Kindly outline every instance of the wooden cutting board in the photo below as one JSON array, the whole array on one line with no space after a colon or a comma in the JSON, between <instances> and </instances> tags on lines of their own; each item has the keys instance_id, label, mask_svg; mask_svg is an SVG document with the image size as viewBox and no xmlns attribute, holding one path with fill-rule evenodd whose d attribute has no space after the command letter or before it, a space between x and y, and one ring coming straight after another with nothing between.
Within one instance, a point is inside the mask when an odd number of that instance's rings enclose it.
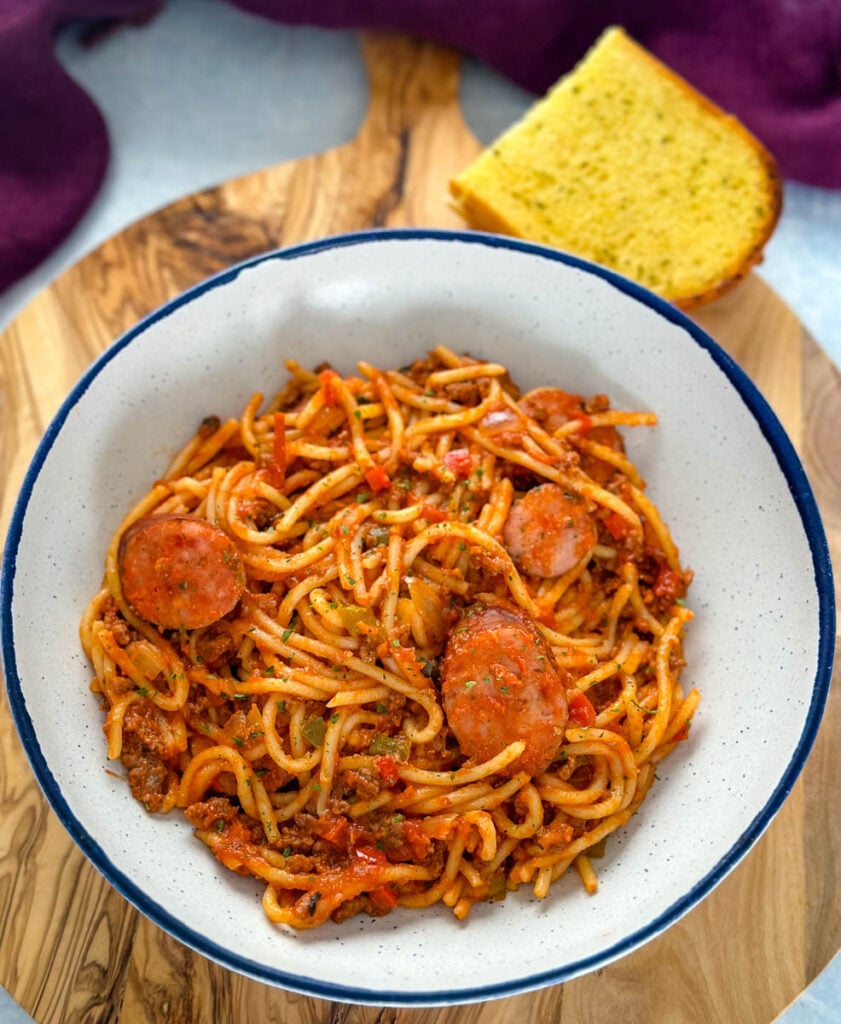
<instances>
[{"instance_id":1,"label":"wooden cutting board","mask_svg":"<svg viewBox=\"0 0 841 1024\"><path fill-rule=\"evenodd\" d=\"M289 994L240 977L196 955L143 918L99 876L73 843L42 797L17 739L4 691L0 697L0 981L40 1024L174 1022L193 1024L238 1022L448 1024L455 1021L518 1024L526 1020L575 1024L586 1021L768 1024L811 982L841 946L841 816L837 812L841 780L841 697L834 693L805 771L774 823L747 858L703 903L661 937L603 970L560 986L473 1007L409 1010L351 1007ZM400 36L364 35L361 46L370 77L371 105L357 138L343 147L262 171L180 200L123 231L70 269L32 302L0 338L0 529L4 535L21 479L40 436L66 393L93 358L140 317L208 274L269 248L369 226L464 226L446 204L446 184L481 148L463 122L458 103L460 60L455 52ZM841 376L779 298L754 274L728 296L700 312L696 319L742 364L774 407L798 447L818 497L836 559L841 548Z\"/></svg>"}]
</instances>

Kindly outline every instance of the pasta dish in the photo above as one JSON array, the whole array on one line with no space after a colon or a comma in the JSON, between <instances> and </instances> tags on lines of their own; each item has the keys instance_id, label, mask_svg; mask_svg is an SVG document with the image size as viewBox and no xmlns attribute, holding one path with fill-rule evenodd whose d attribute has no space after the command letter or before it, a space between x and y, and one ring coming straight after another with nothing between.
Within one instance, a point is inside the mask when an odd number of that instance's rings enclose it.
<instances>
[{"instance_id":1,"label":"pasta dish","mask_svg":"<svg viewBox=\"0 0 841 1024\"><path fill-rule=\"evenodd\" d=\"M327 365L310 370L288 361L289 380L273 400L255 393L238 419L210 416L118 528L107 551L103 586L87 607L79 630L102 705L108 758L122 762L132 794L152 813L180 810L222 866L264 882L263 906L268 919L297 929L443 902L462 920L475 902L496 900L525 885L539 898L572 866L589 893L598 889L594 861L604 854L606 837L626 824L647 795L658 762L686 738L700 694L681 688L683 630L692 614L683 600L692 577L628 454L619 428L655 425L654 413L614 410L604 394L586 398L547 385L521 395L504 365L462 356L441 345L407 367L386 371L363 361L346 378Z\"/></svg>"}]
</instances>

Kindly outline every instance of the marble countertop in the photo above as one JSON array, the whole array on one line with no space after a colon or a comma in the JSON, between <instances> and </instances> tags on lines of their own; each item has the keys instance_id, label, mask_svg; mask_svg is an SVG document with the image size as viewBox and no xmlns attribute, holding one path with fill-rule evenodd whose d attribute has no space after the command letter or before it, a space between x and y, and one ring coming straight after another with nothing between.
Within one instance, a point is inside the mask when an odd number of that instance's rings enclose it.
<instances>
[{"instance_id":1,"label":"marble countertop","mask_svg":"<svg viewBox=\"0 0 841 1024\"><path fill-rule=\"evenodd\" d=\"M113 148L111 167L99 196L76 229L44 263L0 297L0 328L10 321L29 300L79 258L133 220L179 197L244 173L336 146L353 138L366 111L367 85L355 34L282 26L245 14L217 0L171 0L159 16L143 28L121 27L93 46L81 45L78 28L71 26L58 39L57 50L64 67L92 94L107 120ZM841 194L786 182L783 214L758 273L778 292L837 365L841 366ZM468 125L481 141L488 142L518 117L535 98L475 61L467 59L462 77L462 106ZM811 987L778 1020L784 1024L841 1023L841 953ZM0 988L0 1024L27 1024L32 1020Z\"/></svg>"}]
</instances>

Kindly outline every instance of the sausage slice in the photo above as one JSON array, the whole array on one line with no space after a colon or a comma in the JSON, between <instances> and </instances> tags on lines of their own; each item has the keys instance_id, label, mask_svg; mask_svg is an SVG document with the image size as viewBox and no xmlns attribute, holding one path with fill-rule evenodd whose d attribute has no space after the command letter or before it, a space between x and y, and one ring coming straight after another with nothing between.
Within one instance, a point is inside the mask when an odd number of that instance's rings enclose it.
<instances>
[{"instance_id":1,"label":"sausage slice","mask_svg":"<svg viewBox=\"0 0 841 1024\"><path fill-rule=\"evenodd\" d=\"M540 577L557 577L570 570L592 551L598 540L596 526L587 511L586 502L577 495L563 491L558 485L547 483L528 491L512 505L503 529L503 543L517 566L528 575Z\"/></svg>"},{"instance_id":2,"label":"sausage slice","mask_svg":"<svg viewBox=\"0 0 841 1024\"><path fill-rule=\"evenodd\" d=\"M552 434L571 419L586 418L585 401L582 396L551 387L540 387L525 394L519 401L520 408L540 423L547 432ZM609 425L587 429L584 434L588 439L620 452L624 452L624 444L621 435L615 427ZM616 472L611 465L585 452L581 456L581 468L598 483L604 485ZM605 396L595 396L588 405L606 409L610 406Z\"/></svg>"},{"instance_id":3,"label":"sausage slice","mask_svg":"<svg viewBox=\"0 0 841 1024\"><path fill-rule=\"evenodd\" d=\"M565 682L541 633L526 615L514 609L476 605L469 609L448 639L442 665L442 694L448 723L463 753L476 762L488 761L516 739L526 741L525 751L501 773L511 776L520 770L539 775L554 760L563 741L568 716Z\"/></svg>"},{"instance_id":4,"label":"sausage slice","mask_svg":"<svg viewBox=\"0 0 841 1024\"><path fill-rule=\"evenodd\" d=\"M205 520L185 515L152 515L136 521L123 535L119 548L118 569L124 596L139 616L165 629L194 629L208 626L230 612L239 600L245 588L245 573L235 545L223 531Z\"/></svg>"}]
</instances>

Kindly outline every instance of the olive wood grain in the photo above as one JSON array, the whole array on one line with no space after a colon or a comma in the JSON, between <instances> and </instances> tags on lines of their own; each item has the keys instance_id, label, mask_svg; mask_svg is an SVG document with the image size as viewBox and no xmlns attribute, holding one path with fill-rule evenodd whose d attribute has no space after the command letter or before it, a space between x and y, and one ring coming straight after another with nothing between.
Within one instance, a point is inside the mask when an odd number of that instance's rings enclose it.
<instances>
[{"instance_id":1,"label":"olive wood grain","mask_svg":"<svg viewBox=\"0 0 841 1024\"><path fill-rule=\"evenodd\" d=\"M604 970L542 991L469 1007L398 1010L335 1004L279 991L230 972L192 952L139 915L97 874L59 824L40 793L14 731L4 690L0 703L0 981L40 1024L126 1024L260 1021L290 1024L451 1024L519 1024L524 1020L570 1024L605 1020L768 1024L805 988L841 946L841 820L829 812L841 791L841 709L835 692L805 771L776 819L748 857L704 902L663 935ZM94 357L143 315L210 273L264 250L334 233L374 226L464 226L446 204L446 182L481 148L462 120L458 99L460 60L456 52L403 37L365 34L361 43L371 85L370 109L354 141L325 153L260 171L178 201L127 228L75 265L36 298L0 338L0 530L5 534L16 493L38 440L67 391ZM841 543L841 377L787 307L755 274L733 292L697 313L697 320L740 362L769 400L800 450L822 509L836 561Z\"/></svg>"}]
</instances>

